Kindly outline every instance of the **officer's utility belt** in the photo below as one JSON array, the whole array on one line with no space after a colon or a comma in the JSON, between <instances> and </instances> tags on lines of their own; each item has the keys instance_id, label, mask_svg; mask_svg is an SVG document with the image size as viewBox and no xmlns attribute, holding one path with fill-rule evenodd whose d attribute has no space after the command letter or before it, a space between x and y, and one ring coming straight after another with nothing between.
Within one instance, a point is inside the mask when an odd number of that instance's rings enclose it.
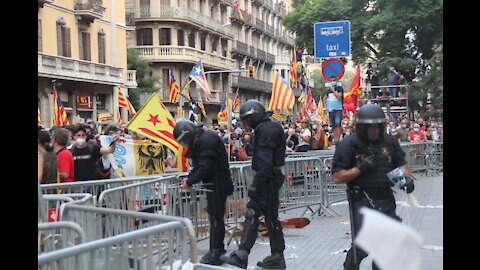
<instances>
[{"instance_id":1,"label":"officer's utility belt","mask_svg":"<svg viewBox=\"0 0 480 270\"><path fill-rule=\"evenodd\" d=\"M357 186L350 186L352 187L348 187L348 190L354 199L359 200L366 200L364 199L371 200L381 200L388 199L393 197L393 192L390 187L382 188L368 188Z\"/></svg>"}]
</instances>

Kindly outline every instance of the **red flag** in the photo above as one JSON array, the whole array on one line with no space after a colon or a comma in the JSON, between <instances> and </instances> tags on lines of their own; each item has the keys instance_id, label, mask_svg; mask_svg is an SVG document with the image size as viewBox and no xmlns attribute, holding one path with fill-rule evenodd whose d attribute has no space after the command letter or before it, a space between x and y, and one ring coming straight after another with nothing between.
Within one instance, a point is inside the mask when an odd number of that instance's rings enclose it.
<instances>
[{"instance_id":1,"label":"red flag","mask_svg":"<svg viewBox=\"0 0 480 270\"><path fill-rule=\"evenodd\" d=\"M345 94L344 95L344 104L343 102L344 115L348 115L346 114L349 110L350 111L355 115L356 114L356 110L358 106L358 98L361 94L362 89L360 83L360 61L358 61L355 75L350 86L349 91Z\"/></svg>"}]
</instances>

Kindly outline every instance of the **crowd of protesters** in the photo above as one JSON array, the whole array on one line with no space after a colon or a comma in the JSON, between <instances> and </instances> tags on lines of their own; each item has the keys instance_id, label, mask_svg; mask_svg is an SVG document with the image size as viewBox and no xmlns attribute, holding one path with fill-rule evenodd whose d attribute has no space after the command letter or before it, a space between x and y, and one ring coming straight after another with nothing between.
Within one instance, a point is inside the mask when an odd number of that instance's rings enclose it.
<instances>
[{"instance_id":1,"label":"crowd of protesters","mask_svg":"<svg viewBox=\"0 0 480 270\"><path fill-rule=\"evenodd\" d=\"M60 127L55 126L50 129L39 127L38 138L38 182L43 183L70 182L97 179L114 178L118 177L106 157L109 153L113 153L115 149L115 143L107 147L101 147L97 127L93 122L89 121L88 124L79 124ZM335 142L332 129L325 121L311 121L307 118L298 123L292 122L283 122L286 144L286 152L301 152L313 150L322 150L333 149ZM397 121L391 121L387 123L387 132L393 136L400 142L443 142L443 121L430 120L426 121L420 117L417 120L411 121L404 119ZM223 139L229 154L230 161L248 161L252 155L252 132L246 130L239 125L234 125L229 129L225 126L215 124L206 128L213 130ZM123 138L148 141L146 137L131 130L126 129L124 124L111 124L103 128L102 134L114 137L114 141ZM340 140L355 132L354 122L346 118L341 121L341 129ZM164 163L166 168L176 168L176 157L169 149L165 148L166 155Z\"/></svg>"}]
</instances>

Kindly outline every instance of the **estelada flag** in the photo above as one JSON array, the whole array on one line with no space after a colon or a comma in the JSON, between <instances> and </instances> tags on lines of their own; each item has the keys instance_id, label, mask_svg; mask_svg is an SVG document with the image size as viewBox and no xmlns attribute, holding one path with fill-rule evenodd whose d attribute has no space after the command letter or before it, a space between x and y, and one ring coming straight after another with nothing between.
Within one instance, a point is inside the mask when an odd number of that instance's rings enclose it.
<instances>
[{"instance_id":1,"label":"estelada flag","mask_svg":"<svg viewBox=\"0 0 480 270\"><path fill-rule=\"evenodd\" d=\"M204 90L207 101L210 101L210 97L211 93L210 88L207 81L202 63L200 59L189 74L189 77L193 80Z\"/></svg>"},{"instance_id":2,"label":"estelada flag","mask_svg":"<svg viewBox=\"0 0 480 270\"><path fill-rule=\"evenodd\" d=\"M178 101L179 93L179 87L174 77L172 68L170 68L169 71L169 80L170 98L170 103L175 103Z\"/></svg>"},{"instance_id":3,"label":"estelada flag","mask_svg":"<svg viewBox=\"0 0 480 270\"><path fill-rule=\"evenodd\" d=\"M224 103L220 109L219 113L217 115L217 119L228 120L228 102L226 94L225 93L225 98Z\"/></svg>"},{"instance_id":4,"label":"estelada flag","mask_svg":"<svg viewBox=\"0 0 480 270\"><path fill-rule=\"evenodd\" d=\"M60 126L67 125L69 121L68 117L66 113L62 102L61 99L58 94L56 87L53 87L54 108L54 112L53 117L52 126Z\"/></svg>"},{"instance_id":5,"label":"estelada flag","mask_svg":"<svg viewBox=\"0 0 480 270\"><path fill-rule=\"evenodd\" d=\"M127 129L132 130L150 139L166 146L170 149L178 156L179 146L173 135L173 129L176 123L174 118L161 101L156 93L153 94L126 126Z\"/></svg>"},{"instance_id":6,"label":"estelada flag","mask_svg":"<svg viewBox=\"0 0 480 270\"><path fill-rule=\"evenodd\" d=\"M136 110L135 109L130 102L126 96L123 91L119 86L118 89L118 103L119 107L126 107L131 115L135 115L136 114Z\"/></svg>"},{"instance_id":7,"label":"estelada flag","mask_svg":"<svg viewBox=\"0 0 480 270\"><path fill-rule=\"evenodd\" d=\"M281 109L289 109L293 108L295 100L295 96L293 91L285 80L278 74L276 70L274 70L274 76L273 80L272 93L269 105L268 110Z\"/></svg>"}]
</instances>

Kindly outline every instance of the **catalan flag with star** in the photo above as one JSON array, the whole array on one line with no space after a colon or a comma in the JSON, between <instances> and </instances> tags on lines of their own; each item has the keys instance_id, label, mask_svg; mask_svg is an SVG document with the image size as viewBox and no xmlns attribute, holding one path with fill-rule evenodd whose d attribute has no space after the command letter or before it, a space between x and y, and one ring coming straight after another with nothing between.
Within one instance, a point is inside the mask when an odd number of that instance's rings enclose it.
<instances>
[{"instance_id":1,"label":"catalan flag with star","mask_svg":"<svg viewBox=\"0 0 480 270\"><path fill-rule=\"evenodd\" d=\"M169 71L169 85L170 93L169 100L170 98L170 103L174 103L178 102L179 92L179 88L178 84L175 79L174 76L172 68L170 68Z\"/></svg>"},{"instance_id":2,"label":"catalan flag with star","mask_svg":"<svg viewBox=\"0 0 480 270\"><path fill-rule=\"evenodd\" d=\"M285 80L278 74L276 70L274 70L274 76L273 80L272 93L269 105L267 110L282 109L292 109L294 105L295 101L295 96L293 91Z\"/></svg>"},{"instance_id":3,"label":"catalan flag with star","mask_svg":"<svg viewBox=\"0 0 480 270\"><path fill-rule=\"evenodd\" d=\"M153 93L149 99L142 107L126 126L127 129L132 130L156 142L163 144L173 151L177 156L179 152L179 145L176 141L173 135L173 131L176 121L157 95L157 93Z\"/></svg>"}]
</instances>

